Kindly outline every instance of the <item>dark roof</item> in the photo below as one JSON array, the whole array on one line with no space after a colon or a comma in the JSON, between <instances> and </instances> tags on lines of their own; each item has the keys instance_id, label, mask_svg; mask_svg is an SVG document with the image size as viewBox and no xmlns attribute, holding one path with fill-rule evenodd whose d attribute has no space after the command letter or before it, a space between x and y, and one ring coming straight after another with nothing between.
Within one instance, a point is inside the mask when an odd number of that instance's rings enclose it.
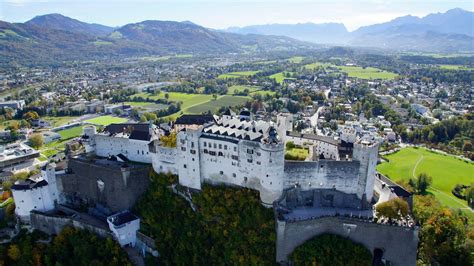
<instances>
[{"instance_id":1,"label":"dark roof","mask_svg":"<svg viewBox=\"0 0 474 266\"><path fill-rule=\"evenodd\" d=\"M108 218L115 226L121 225L137 219L138 219L138 217L132 213L128 211L123 211L123 212L116 214Z\"/></svg>"},{"instance_id":2,"label":"dark roof","mask_svg":"<svg viewBox=\"0 0 474 266\"><path fill-rule=\"evenodd\" d=\"M192 115L183 115L176 119L175 124L186 125L201 125L212 122L215 122L215 119L213 115L194 115L190 114Z\"/></svg>"},{"instance_id":3,"label":"dark roof","mask_svg":"<svg viewBox=\"0 0 474 266\"><path fill-rule=\"evenodd\" d=\"M403 188L397 185L393 186L390 186L390 188L397 196L402 197L410 197L412 194Z\"/></svg>"},{"instance_id":4,"label":"dark roof","mask_svg":"<svg viewBox=\"0 0 474 266\"><path fill-rule=\"evenodd\" d=\"M122 133L130 128L131 128L131 132L129 138L129 139L144 140L150 140L151 138L149 131L150 124L148 123L125 123L121 124L111 124L106 127L104 131L107 132L111 135Z\"/></svg>"},{"instance_id":5,"label":"dark roof","mask_svg":"<svg viewBox=\"0 0 474 266\"><path fill-rule=\"evenodd\" d=\"M45 180L44 179L38 182L34 181L30 179L25 179L27 180L23 181L14 184L11 188L13 190L28 190L30 189L42 187L48 185L48 182Z\"/></svg>"},{"instance_id":6,"label":"dark roof","mask_svg":"<svg viewBox=\"0 0 474 266\"><path fill-rule=\"evenodd\" d=\"M289 134L287 135L294 137L300 137L306 139L315 140L328 143L329 144L336 145L340 144L338 140L333 138L333 137L317 135L313 134L303 134L296 132L289 132Z\"/></svg>"}]
</instances>

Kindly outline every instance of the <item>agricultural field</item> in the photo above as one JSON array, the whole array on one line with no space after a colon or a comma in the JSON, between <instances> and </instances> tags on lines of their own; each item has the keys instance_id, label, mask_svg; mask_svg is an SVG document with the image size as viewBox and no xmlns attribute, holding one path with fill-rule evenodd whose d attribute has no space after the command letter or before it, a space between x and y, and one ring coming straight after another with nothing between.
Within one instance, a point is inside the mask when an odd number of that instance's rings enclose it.
<instances>
[{"instance_id":1,"label":"agricultural field","mask_svg":"<svg viewBox=\"0 0 474 266\"><path fill-rule=\"evenodd\" d=\"M239 72L231 72L224 74L219 75L218 78L219 79L229 79L243 77L249 77L254 75L260 71L241 71Z\"/></svg>"},{"instance_id":2,"label":"agricultural field","mask_svg":"<svg viewBox=\"0 0 474 266\"><path fill-rule=\"evenodd\" d=\"M110 115L104 115L106 116L101 116L91 119L86 120L83 122L101 126L106 126L115 123L124 123L128 121L126 118L115 117Z\"/></svg>"},{"instance_id":3,"label":"agricultural field","mask_svg":"<svg viewBox=\"0 0 474 266\"><path fill-rule=\"evenodd\" d=\"M281 84L282 84L284 79L296 79L294 78L289 78L284 76L288 73L292 74L294 73L288 72L280 72L269 76L269 78L274 79L275 79L275 81Z\"/></svg>"},{"instance_id":4,"label":"agricultural field","mask_svg":"<svg viewBox=\"0 0 474 266\"><path fill-rule=\"evenodd\" d=\"M405 148L398 152L387 156L389 162L385 162L377 166L377 171L396 181L407 181L415 176L417 176L421 173L425 173L433 177L433 181L428 193L433 194L442 204L451 207L461 209L471 217L474 218L474 214L467 205L467 202L457 198L452 194L451 190L458 184L468 185L474 182L474 164L449 155L433 152L424 148L411 148Z\"/></svg>"},{"instance_id":5,"label":"agricultural field","mask_svg":"<svg viewBox=\"0 0 474 266\"><path fill-rule=\"evenodd\" d=\"M461 70L470 71L474 70L474 68L473 67L469 67L460 65L439 65L440 70L441 69L452 70Z\"/></svg>"},{"instance_id":6,"label":"agricultural field","mask_svg":"<svg viewBox=\"0 0 474 266\"><path fill-rule=\"evenodd\" d=\"M337 66L341 71L347 73L349 77L353 77L363 79L393 79L398 76L397 75L397 74L391 72L387 72L376 68L370 67L362 68L364 67L354 66Z\"/></svg>"},{"instance_id":7,"label":"agricultural field","mask_svg":"<svg viewBox=\"0 0 474 266\"><path fill-rule=\"evenodd\" d=\"M183 111L186 113L197 114L210 111L213 112L217 109L221 107L230 107L240 105L250 100L250 98L245 96L238 96L222 95L224 96L220 96L215 100L213 99L201 104L193 106Z\"/></svg>"}]
</instances>

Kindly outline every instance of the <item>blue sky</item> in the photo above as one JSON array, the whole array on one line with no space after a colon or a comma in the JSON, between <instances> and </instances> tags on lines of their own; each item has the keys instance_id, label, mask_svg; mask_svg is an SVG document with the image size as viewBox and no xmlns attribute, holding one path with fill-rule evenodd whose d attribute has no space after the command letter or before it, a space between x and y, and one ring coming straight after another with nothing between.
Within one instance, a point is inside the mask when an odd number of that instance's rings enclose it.
<instances>
[{"instance_id":1,"label":"blue sky","mask_svg":"<svg viewBox=\"0 0 474 266\"><path fill-rule=\"evenodd\" d=\"M207 27L220 29L235 26L276 23L297 23L312 22L316 23L331 22L343 22L349 30L354 30L361 26L384 22L400 16L409 14L417 16L423 16L429 13L444 12L452 8L459 7L470 11L474 11L474 1L458 0L327 0L264 0L255 1L243 0L239 1L231 0L210 1L206 0L127 0L36 0L0 0L0 20L12 22L24 22L37 15L52 13L58 13L84 21L99 23L111 26L117 26L150 19L157 20L170 20L181 21L188 20Z\"/></svg>"}]
</instances>

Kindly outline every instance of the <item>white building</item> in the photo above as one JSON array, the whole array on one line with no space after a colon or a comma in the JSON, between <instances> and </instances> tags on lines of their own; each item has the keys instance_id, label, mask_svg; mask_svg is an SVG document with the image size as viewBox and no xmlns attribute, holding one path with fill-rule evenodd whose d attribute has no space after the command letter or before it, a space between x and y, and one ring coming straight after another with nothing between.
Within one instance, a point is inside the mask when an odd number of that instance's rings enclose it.
<instances>
[{"instance_id":1,"label":"white building","mask_svg":"<svg viewBox=\"0 0 474 266\"><path fill-rule=\"evenodd\" d=\"M128 211L123 211L121 212L107 217L107 221L109 228L112 232L114 236L119 243L121 247L128 245L134 247L136 243L136 236L137 232L140 228L140 219L135 215Z\"/></svg>"},{"instance_id":2,"label":"white building","mask_svg":"<svg viewBox=\"0 0 474 266\"><path fill-rule=\"evenodd\" d=\"M41 176L36 179L31 178L24 181L17 181L11 188L16 207L15 210L16 215L23 221L28 222L30 219L30 212L34 210L39 211L49 211L55 209L55 204L58 200L58 189L56 181L55 168L55 164L48 164L41 171Z\"/></svg>"}]
</instances>

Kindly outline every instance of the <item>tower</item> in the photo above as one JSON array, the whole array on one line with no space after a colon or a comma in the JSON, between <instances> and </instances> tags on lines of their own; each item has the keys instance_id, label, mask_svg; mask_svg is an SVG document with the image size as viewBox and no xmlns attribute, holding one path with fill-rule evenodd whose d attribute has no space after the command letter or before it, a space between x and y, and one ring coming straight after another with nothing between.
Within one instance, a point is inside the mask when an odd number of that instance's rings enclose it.
<instances>
[{"instance_id":1,"label":"tower","mask_svg":"<svg viewBox=\"0 0 474 266\"><path fill-rule=\"evenodd\" d=\"M83 128L83 136L82 136L86 153L91 153L95 152L95 135L97 132L96 127L92 125L88 125Z\"/></svg>"},{"instance_id":2,"label":"tower","mask_svg":"<svg viewBox=\"0 0 474 266\"><path fill-rule=\"evenodd\" d=\"M288 113L281 113L277 115L277 122L276 126L278 131L278 134L283 141L285 141L285 139L287 131L293 131L293 121L294 119L292 114Z\"/></svg>"},{"instance_id":3,"label":"tower","mask_svg":"<svg viewBox=\"0 0 474 266\"><path fill-rule=\"evenodd\" d=\"M373 195L373 191L376 173L376 166L378 158L378 152L379 144L376 142L372 142L365 140L359 141L354 144L353 155L353 160L360 162L359 170L358 195L362 199L365 195L365 198L369 203L372 199Z\"/></svg>"}]
</instances>

